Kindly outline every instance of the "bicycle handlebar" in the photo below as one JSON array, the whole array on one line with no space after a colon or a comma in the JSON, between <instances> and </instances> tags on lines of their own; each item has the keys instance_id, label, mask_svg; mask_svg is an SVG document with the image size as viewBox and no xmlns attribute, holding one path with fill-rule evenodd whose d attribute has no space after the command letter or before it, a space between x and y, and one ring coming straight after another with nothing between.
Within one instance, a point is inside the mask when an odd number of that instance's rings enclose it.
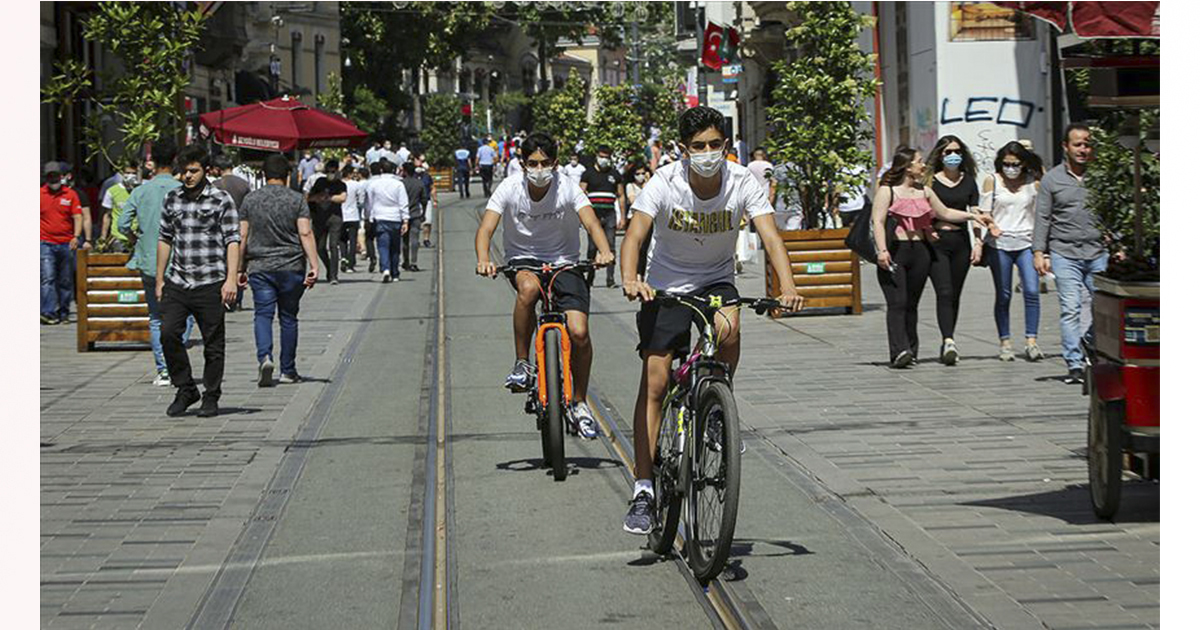
<instances>
[{"instance_id":1,"label":"bicycle handlebar","mask_svg":"<svg viewBox=\"0 0 1200 630\"><path fill-rule=\"evenodd\" d=\"M500 265L496 266L496 273L499 274L508 271L530 271L538 273L545 272L552 272L567 269L580 269L584 270L600 268L600 266L588 261L575 262L562 265L525 265L521 264L515 265Z\"/></svg>"},{"instance_id":2,"label":"bicycle handlebar","mask_svg":"<svg viewBox=\"0 0 1200 630\"><path fill-rule=\"evenodd\" d=\"M719 306L715 304L706 298L694 296L664 294L660 293L655 295L653 301L669 304L687 304L702 310L715 309L733 306L742 306L754 310L756 314L763 315L766 311L781 308L781 304L777 299L769 298L739 298L731 300L722 300Z\"/></svg>"}]
</instances>

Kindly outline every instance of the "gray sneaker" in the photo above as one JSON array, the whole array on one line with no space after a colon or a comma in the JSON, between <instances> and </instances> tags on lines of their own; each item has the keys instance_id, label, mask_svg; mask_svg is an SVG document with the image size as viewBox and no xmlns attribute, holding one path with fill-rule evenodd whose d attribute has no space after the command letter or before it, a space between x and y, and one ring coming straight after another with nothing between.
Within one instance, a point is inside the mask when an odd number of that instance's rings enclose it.
<instances>
[{"instance_id":1,"label":"gray sneaker","mask_svg":"<svg viewBox=\"0 0 1200 630\"><path fill-rule=\"evenodd\" d=\"M304 379L297 373L283 373L280 377L280 383L296 384L301 383Z\"/></svg>"},{"instance_id":2,"label":"gray sneaker","mask_svg":"<svg viewBox=\"0 0 1200 630\"><path fill-rule=\"evenodd\" d=\"M631 502L631 506L624 520L623 527L625 532L637 535L647 535L652 531L654 523L654 498L647 492L639 492Z\"/></svg>"},{"instance_id":3,"label":"gray sneaker","mask_svg":"<svg viewBox=\"0 0 1200 630\"><path fill-rule=\"evenodd\" d=\"M1015 355L1011 345L1001 345L999 356L999 360L1009 362L1014 361Z\"/></svg>"},{"instance_id":4,"label":"gray sneaker","mask_svg":"<svg viewBox=\"0 0 1200 630\"><path fill-rule=\"evenodd\" d=\"M261 362L258 369L258 387L269 387L273 385L274 364L269 356Z\"/></svg>"},{"instance_id":5,"label":"gray sneaker","mask_svg":"<svg viewBox=\"0 0 1200 630\"><path fill-rule=\"evenodd\" d=\"M572 408L571 414L581 438L590 440L596 438L599 432L598 424L586 402L581 401L574 404Z\"/></svg>"},{"instance_id":6,"label":"gray sneaker","mask_svg":"<svg viewBox=\"0 0 1200 630\"><path fill-rule=\"evenodd\" d=\"M953 365L957 364L959 356L956 345L952 339L943 343L941 355L941 362L946 365Z\"/></svg>"},{"instance_id":7,"label":"gray sneaker","mask_svg":"<svg viewBox=\"0 0 1200 630\"><path fill-rule=\"evenodd\" d=\"M1025 354L1028 361L1033 362L1039 361L1043 359L1044 355L1036 342L1026 345Z\"/></svg>"},{"instance_id":8,"label":"gray sneaker","mask_svg":"<svg viewBox=\"0 0 1200 630\"><path fill-rule=\"evenodd\" d=\"M527 360L517 360L511 372L506 378L504 386L514 393L520 393L529 391L533 386L535 382L535 369Z\"/></svg>"},{"instance_id":9,"label":"gray sneaker","mask_svg":"<svg viewBox=\"0 0 1200 630\"><path fill-rule=\"evenodd\" d=\"M171 385L170 377L168 372L164 371L159 372L153 382L154 386L167 386Z\"/></svg>"}]
</instances>

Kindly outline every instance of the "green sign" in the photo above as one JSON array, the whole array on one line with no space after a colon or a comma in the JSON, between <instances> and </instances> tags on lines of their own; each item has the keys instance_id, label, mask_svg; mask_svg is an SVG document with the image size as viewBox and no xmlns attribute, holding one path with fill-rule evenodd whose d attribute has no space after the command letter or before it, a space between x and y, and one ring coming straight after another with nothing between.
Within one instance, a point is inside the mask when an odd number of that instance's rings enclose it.
<instances>
[{"instance_id":1,"label":"green sign","mask_svg":"<svg viewBox=\"0 0 1200 630\"><path fill-rule=\"evenodd\" d=\"M138 298L137 291L131 290L122 290L118 292L118 303L138 303Z\"/></svg>"},{"instance_id":2,"label":"green sign","mask_svg":"<svg viewBox=\"0 0 1200 630\"><path fill-rule=\"evenodd\" d=\"M811 262L807 264L807 274L821 274L825 273L825 262Z\"/></svg>"}]
</instances>

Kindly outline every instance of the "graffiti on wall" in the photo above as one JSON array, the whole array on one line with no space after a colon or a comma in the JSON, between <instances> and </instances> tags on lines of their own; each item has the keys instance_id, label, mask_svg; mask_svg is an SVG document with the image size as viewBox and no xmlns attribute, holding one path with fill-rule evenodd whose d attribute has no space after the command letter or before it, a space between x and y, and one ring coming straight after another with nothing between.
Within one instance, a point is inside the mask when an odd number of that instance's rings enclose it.
<instances>
[{"instance_id":1,"label":"graffiti on wall","mask_svg":"<svg viewBox=\"0 0 1200 630\"><path fill-rule=\"evenodd\" d=\"M916 111L917 133L914 146L924 148L927 150L932 148L936 142L937 138L938 130L934 120L934 114L931 108L926 107Z\"/></svg>"},{"instance_id":2,"label":"graffiti on wall","mask_svg":"<svg viewBox=\"0 0 1200 630\"><path fill-rule=\"evenodd\" d=\"M960 99L942 98L939 122L941 126L981 124L970 126L967 131L955 133L969 145L976 163L981 172L989 174L994 170L992 164L998 149L1008 142L1018 137L1017 132L1029 129L1035 113L1040 113L1044 109L1029 101L1003 96L972 96ZM954 133L944 129L942 133ZM1005 127L1014 128L1005 132Z\"/></svg>"}]
</instances>

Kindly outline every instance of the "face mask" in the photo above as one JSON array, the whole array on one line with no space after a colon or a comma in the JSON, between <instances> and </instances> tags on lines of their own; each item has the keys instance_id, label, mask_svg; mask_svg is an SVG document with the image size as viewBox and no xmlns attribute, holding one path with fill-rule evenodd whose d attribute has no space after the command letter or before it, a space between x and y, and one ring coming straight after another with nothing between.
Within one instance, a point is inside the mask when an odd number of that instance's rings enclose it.
<instances>
[{"instance_id":1,"label":"face mask","mask_svg":"<svg viewBox=\"0 0 1200 630\"><path fill-rule=\"evenodd\" d=\"M122 174L122 181L127 187L131 187L137 183L138 176L135 174Z\"/></svg>"},{"instance_id":2,"label":"face mask","mask_svg":"<svg viewBox=\"0 0 1200 630\"><path fill-rule=\"evenodd\" d=\"M610 165L612 161L608 158L597 158L596 163L597 168L602 169L607 169Z\"/></svg>"},{"instance_id":3,"label":"face mask","mask_svg":"<svg viewBox=\"0 0 1200 630\"><path fill-rule=\"evenodd\" d=\"M578 160L576 159L572 159L570 162L571 166L577 166L578 164Z\"/></svg>"},{"instance_id":4,"label":"face mask","mask_svg":"<svg viewBox=\"0 0 1200 630\"><path fill-rule=\"evenodd\" d=\"M962 164L964 157L960 154L951 154L943 157L943 165L953 168L958 168Z\"/></svg>"},{"instance_id":5,"label":"face mask","mask_svg":"<svg viewBox=\"0 0 1200 630\"><path fill-rule=\"evenodd\" d=\"M553 168L536 168L526 170L526 177L529 182L536 187L541 188L550 184L553 177Z\"/></svg>"},{"instance_id":6,"label":"face mask","mask_svg":"<svg viewBox=\"0 0 1200 630\"><path fill-rule=\"evenodd\" d=\"M424 173L427 169L423 166L419 166L415 168L418 173Z\"/></svg>"},{"instance_id":7,"label":"face mask","mask_svg":"<svg viewBox=\"0 0 1200 630\"><path fill-rule=\"evenodd\" d=\"M719 171L725 159L723 151L718 150L702 153L698 153L690 154L689 159L693 171L702 178L708 178L716 175Z\"/></svg>"},{"instance_id":8,"label":"face mask","mask_svg":"<svg viewBox=\"0 0 1200 630\"><path fill-rule=\"evenodd\" d=\"M637 174L636 176L635 174L635 181L640 184L644 182L645 178L645 176L641 174Z\"/></svg>"},{"instance_id":9,"label":"face mask","mask_svg":"<svg viewBox=\"0 0 1200 630\"><path fill-rule=\"evenodd\" d=\"M48 184L49 188L54 191L59 191L62 187L62 182L60 181L58 182Z\"/></svg>"},{"instance_id":10,"label":"face mask","mask_svg":"<svg viewBox=\"0 0 1200 630\"><path fill-rule=\"evenodd\" d=\"M1017 179L1021 175L1022 169L1020 166L1003 166L1002 169L1004 176L1009 179Z\"/></svg>"}]
</instances>

